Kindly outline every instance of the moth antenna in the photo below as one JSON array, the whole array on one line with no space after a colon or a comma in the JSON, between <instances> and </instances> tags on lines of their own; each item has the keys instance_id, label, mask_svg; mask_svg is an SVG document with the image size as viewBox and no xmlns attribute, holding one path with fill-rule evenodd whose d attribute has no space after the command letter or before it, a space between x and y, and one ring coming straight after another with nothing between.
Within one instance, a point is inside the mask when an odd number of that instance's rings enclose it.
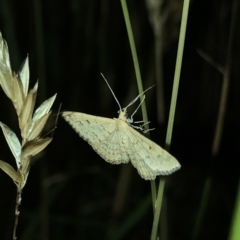
<instances>
[{"instance_id":1,"label":"moth antenna","mask_svg":"<svg viewBox=\"0 0 240 240\"><path fill-rule=\"evenodd\" d=\"M122 109L122 108L118 100L115 95L108 82L102 73L100 73L103 78L105 81L110 90L118 105L119 107L120 112Z\"/></svg>"},{"instance_id":2,"label":"moth antenna","mask_svg":"<svg viewBox=\"0 0 240 240\"><path fill-rule=\"evenodd\" d=\"M133 123L133 117L138 110L139 108L142 104L145 99L145 95L144 94L143 98L140 103L136 109L132 114L130 118Z\"/></svg>"},{"instance_id":3,"label":"moth antenna","mask_svg":"<svg viewBox=\"0 0 240 240\"><path fill-rule=\"evenodd\" d=\"M145 90L141 93L127 105L125 108L126 109L136 102L139 98L139 97L145 93L147 91L154 87L156 85L154 85L150 87Z\"/></svg>"}]
</instances>

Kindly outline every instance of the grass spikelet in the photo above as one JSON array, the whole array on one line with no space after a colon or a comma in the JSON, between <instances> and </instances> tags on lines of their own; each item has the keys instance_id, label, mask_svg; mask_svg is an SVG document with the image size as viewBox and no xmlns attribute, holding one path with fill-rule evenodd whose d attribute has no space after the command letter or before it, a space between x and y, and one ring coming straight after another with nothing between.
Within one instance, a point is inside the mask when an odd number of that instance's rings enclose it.
<instances>
[{"instance_id":1,"label":"grass spikelet","mask_svg":"<svg viewBox=\"0 0 240 240\"><path fill-rule=\"evenodd\" d=\"M12 102L17 114L22 139L20 141L16 135L8 126L1 122L0 125L8 145L15 159L17 167L17 170L9 164L4 161L0 160L0 168L13 180L17 187L17 194L15 212L15 222L13 232L13 239L16 239L16 231L18 223L18 219L19 213L18 208L21 202L21 193L27 181L32 157L43 151L48 144L52 141L52 138L43 138L39 136L42 131L50 114L50 110L57 94L47 100L36 109L33 115L38 87L38 82L29 92L29 63L27 57L20 72L16 74L12 71L9 58L9 54L7 44L3 39L0 32L0 85L7 96Z\"/></svg>"}]
</instances>

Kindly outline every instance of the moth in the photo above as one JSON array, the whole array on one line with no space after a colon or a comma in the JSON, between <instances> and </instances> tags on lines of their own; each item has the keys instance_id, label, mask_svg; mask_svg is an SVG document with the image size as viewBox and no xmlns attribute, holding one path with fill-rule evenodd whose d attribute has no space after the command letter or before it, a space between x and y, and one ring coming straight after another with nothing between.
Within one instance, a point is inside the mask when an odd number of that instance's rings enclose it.
<instances>
[{"instance_id":1,"label":"moth","mask_svg":"<svg viewBox=\"0 0 240 240\"><path fill-rule=\"evenodd\" d=\"M181 167L176 158L158 145L143 135L138 130L144 132L142 126L134 126L133 116L136 112L144 100L145 96L140 104L129 119L127 113L127 108L133 104L141 95L139 95L131 102L125 108L121 108L121 106L114 94L107 81L102 74L119 107L119 117L111 119L77 112L66 111L62 113L62 116L83 139L88 142L97 153L106 161L112 164L128 163L130 161L137 170L141 177L146 180L154 180L159 175L168 175L176 171ZM142 94L148 90L147 88Z\"/></svg>"}]
</instances>

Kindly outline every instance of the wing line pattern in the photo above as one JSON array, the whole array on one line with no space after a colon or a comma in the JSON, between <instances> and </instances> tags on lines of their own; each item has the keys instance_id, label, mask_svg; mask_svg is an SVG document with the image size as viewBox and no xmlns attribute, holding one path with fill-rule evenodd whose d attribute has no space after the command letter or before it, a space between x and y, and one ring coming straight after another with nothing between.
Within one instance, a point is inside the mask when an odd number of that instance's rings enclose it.
<instances>
[{"instance_id":1,"label":"wing line pattern","mask_svg":"<svg viewBox=\"0 0 240 240\"><path fill-rule=\"evenodd\" d=\"M119 135L120 135L116 124L116 120L100 117L93 116L81 113L74 112L64 112L64 118L73 128L79 135L81 137L90 144L97 153L105 160L110 163L114 164L118 164L125 163L129 162L129 158L124 149L121 149L120 143L121 143Z\"/></svg>"}]
</instances>

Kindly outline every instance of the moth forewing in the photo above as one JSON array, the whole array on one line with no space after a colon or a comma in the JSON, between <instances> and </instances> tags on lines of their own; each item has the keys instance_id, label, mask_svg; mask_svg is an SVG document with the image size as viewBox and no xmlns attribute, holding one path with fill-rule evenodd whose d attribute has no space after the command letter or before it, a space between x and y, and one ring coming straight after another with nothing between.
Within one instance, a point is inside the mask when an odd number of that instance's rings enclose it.
<instances>
[{"instance_id":1,"label":"moth forewing","mask_svg":"<svg viewBox=\"0 0 240 240\"><path fill-rule=\"evenodd\" d=\"M121 148L119 148L120 144L119 137L117 131L117 125L115 120L113 119L106 118L94 116L82 113L74 112L63 112L62 116L72 127L79 135L81 137L90 144L97 153L108 162L115 164L125 163L129 161L128 155L121 156L120 152L122 152Z\"/></svg>"},{"instance_id":2,"label":"moth forewing","mask_svg":"<svg viewBox=\"0 0 240 240\"><path fill-rule=\"evenodd\" d=\"M168 175L177 170L181 167L178 161L169 153L154 142L144 136L134 129L133 128L129 128L127 133L131 135L131 140L134 146L137 148L138 152L148 165L153 171L157 171L161 175Z\"/></svg>"},{"instance_id":3,"label":"moth forewing","mask_svg":"<svg viewBox=\"0 0 240 240\"><path fill-rule=\"evenodd\" d=\"M63 112L62 115L65 120L69 123L76 132L90 144L98 144L104 139L113 131L116 129L114 129L115 127L113 123L112 125L113 119L111 119L95 116L82 113L74 112ZM109 129L106 132L105 129Z\"/></svg>"},{"instance_id":4,"label":"moth forewing","mask_svg":"<svg viewBox=\"0 0 240 240\"><path fill-rule=\"evenodd\" d=\"M158 175L168 175L180 168L180 165L176 159L166 151L158 145L149 139L144 136L129 125L126 118L126 113L123 112L119 114L118 122L119 120L119 131L124 132L123 136L126 136L128 139L129 148L125 147L125 151L127 151L130 157L131 161L135 168L137 168L139 173L143 178L147 180L154 179Z\"/></svg>"}]
</instances>

